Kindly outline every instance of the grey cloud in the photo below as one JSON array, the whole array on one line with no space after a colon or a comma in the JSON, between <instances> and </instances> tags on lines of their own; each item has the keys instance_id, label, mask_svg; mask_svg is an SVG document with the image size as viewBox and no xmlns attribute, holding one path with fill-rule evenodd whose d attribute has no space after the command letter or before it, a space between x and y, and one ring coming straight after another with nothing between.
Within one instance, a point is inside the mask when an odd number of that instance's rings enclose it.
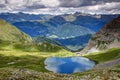
<instances>
[{"instance_id":1,"label":"grey cloud","mask_svg":"<svg viewBox=\"0 0 120 80\"><path fill-rule=\"evenodd\" d=\"M36 5L26 6L26 8L31 9L36 9L47 8L43 5L37 4Z\"/></svg>"},{"instance_id":2,"label":"grey cloud","mask_svg":"<svg viewBox=\"0 0 120 80\"><path fill-rule=\"evenodd\" d=\"M60 0L61 5L59 6L64 7L77 7L81 6L84 2L84 0Z\"/></svg>"},{"instance_id":3,"label":"grey cloud","mask_svg":"<svg viewBox=\"0 0 120 80\"><path fill-rule=\"evenodd\" d=\"M59 0L61 4L59 5L62 7L75 7L88 6L100 4L112 2L120 2L120 0L113 0L115 1L111 0Z\"/></svg>"},{"instance_id":4,"label":"grey cloud","mask_svg":"<svg viewBox=\"0 0 120 80\"><path fill-rule=\"evenodd\" d=\"M20 1L14 0L0 0L0 4L5 4L10 5L8 4L16 5L18 5L16 4L27 6L25 5L33 7L32 6L34 7L32 8L44 8L44 6L48 7L52 7L50 6L54 7L75 7L88 6L93 5L106 3L113 2L120 2L120 0L113 0L115 1L111 0L51 0L47 1L41 0L18 0ZM57 4L60 3L60 5L59 6L54 4ZM56 5L54 6L52 5Z\"/></svg>"},{"instance_id":5,"label":"grey cloud","mask_svg":"<svg viewBox=\"0 0 120 80\"><path fill-rule=\"evenodd\" d=\"M78 12L89 13L98 14L96 13L105 14L103 13L108 14L106 13L115 14L120 14L120 0L0 0L0 13L9 11L14 12L14 11L17 12L17 11L20 12L25 12L39 14L39 13L42 14L58 14L73 13Z\"/></svg>"},{"instance_id":6,"label":"grey cloud","mask_svg":"<svg viewBox=\"0 0 120 80\"><path fill-rule=\"evenodd\" d=\"M4 4L0 4L0 8L4 8L6 6Z\"/></svg>"}]
</instances>

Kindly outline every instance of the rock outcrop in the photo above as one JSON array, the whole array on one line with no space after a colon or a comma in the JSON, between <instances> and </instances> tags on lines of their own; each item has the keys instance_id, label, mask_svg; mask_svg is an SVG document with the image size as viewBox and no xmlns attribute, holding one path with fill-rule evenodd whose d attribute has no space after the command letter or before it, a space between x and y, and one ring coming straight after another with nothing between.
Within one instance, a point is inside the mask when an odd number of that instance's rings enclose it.
<instances>
[{"instance_id":1,"label":"rock outcrop","mask_svg":"<svg viewBox=\"0 0 120 80\"><path fill-rule=\"evenodd\" d=\"M80 52L82 54L95 52L107 50L113 48L120 48L120 16L116 18L111 21L107 24L98 32L94 35L88 43L86 47Z\"/></svg>"}]
</instances>

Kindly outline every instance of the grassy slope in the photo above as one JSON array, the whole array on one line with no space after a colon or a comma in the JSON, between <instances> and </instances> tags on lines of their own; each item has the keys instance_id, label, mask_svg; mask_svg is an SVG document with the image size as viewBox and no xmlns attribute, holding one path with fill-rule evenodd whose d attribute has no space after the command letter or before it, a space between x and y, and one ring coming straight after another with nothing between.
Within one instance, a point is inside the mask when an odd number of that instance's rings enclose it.
<instances>
[{"instance_id":1,"label":"grassy slope","mask_svg":"<svg viewBox=\"0 0 120 80\"><path fill-rule=\"evenodd\" d=\"M10 24L5 21L0 19L0 40L8 41L17 42L31 42L32 41L31 37L30 37L26 34L22 32L14 26Z\"/></svg>"},{"instance_id":2,"label":"grassy slope","mask_svg":"<svg viewBox=\"0 0 120 80\"><path fill-rule=\"evenodd\" d=\"M116 65L112 66L114 67L106 68L104 69L103 67L102 69L96 68L98 69L94 68L91 70L89 70L85 72L79 73L75 73L75 75L80 76L84 76L88 79L91 80L95 80L93 79L98 80L110 80L108 79L113 80L119 80L120 78L120 64ZM107 51L103 52L93 53L83 56L86 57L96 62L96 64L103 64L105 62L115 60L120 58L120 48L117 49L116 47L115 49L111 49Z\"/></svg>"},{"instance_id":3,"label":"grassy slope","mask_svg":"<svg viewBox=\"0 0 120 80\"><path fill-rule=\"evenodd\" d=\"M36 79L51 80L52 77L53 79L54 80L67 80L71 78L73 78L75 80L81 79L86 80L119 80L120 78L120 70L115 68L109 69L105 69L101 70L97 69L90 70L82 73L78 73L71 75L62 75L51 73L48 71L44 69L44 61L46 57L53 56L63 56L63 58L66 54L67 56L66 52L70 56L70 55L73 56L73 54L67 52L61 50L61 51L56 52L61 54L57 54L53 52L47 52L49 53L43 52L25 52L18 50L20 51L14 50L10 51L0 51L0 71L1 79L5 79L6 78L6 80L12 76L13 79L18 79L18 76L14 75L15 74L18 74L19 76L19 80L20 78L24 78L25 80ZM85 56L88 57L92 60L97 61L95 62L102 63L111 60L118 59L116 58L120 58L120 49L112 49L106 52L100 53L96 53ZM22 68L30 69L32 70L36 70L31 72L29 69L29 74L26 70L24 71L18 70ZM7 63L12 63L10 62L16 62L13 64L9 64ZM15 73L14 74L9 74L11 73ZM6 76L5 78L4 76L5 74ZM60 55L63 54L65 55ZM35 76L38 75L37 77ZM112 54L109 54L110 53ZM104 58L101 58L102 57ZM36 71L38 72L35 72ZM44 72L46 73L43 73Z\"/></svg>"},{"instance_id":4,"label":"grassy slope","mask_svg":"<svg viewBox=\"0 0 120 80\"><path fill-rule=\"evenodd\" d=\"M72 78L76 78L76 80L77 80L77 78L81 79L81 75L85 77L86 80L89 78L90 80L95 79L98 77L96 76L100 76L104 78L105 73L106 74L108 79L110 75L113 75L119 77L116 74L120 75L119 74L119 70L115 69L117 70L97 70L97 69L86 71L88 72L78 73L77 73L73 75L59 75L52 73L47 73L50 71L48 71L44 68L45 64L44 66L44 61L47 57L54 56L66 57L69 56L74 56L76 55L63 49L53 51L49 51L49 52L42 50L44 51L37 51L36 46L37 45L32 46L32 51L30 51L30 52L25 49L25 51L22 47L24 47L27 45L23 45L17 44L18 47L16 48L14 48L14 44L12 42L12 44L8 42L4 42L6 43L1 44L2 50L0 50L0 72L1 72L0 74L3 75L2 77L0 77L1 78L4 78L4 77L3 73L7 76L8 76L7 78L6 76L7 80L11 75L9 73L13 72L14 73L20 74L21 76L25 76L21 74L24 74L20 72L19 69L23 68L27 69L34 70L33 72L32 75L36 76L36 72L34 74L34 71L36 71L37 71L40 77L37 77L38 80L42 78L46 79L49 78L44 76L47 74L51 77L51 76L55 76L55 79L52 80L56 80L58 77L59 76L63 76L59 78L59 80L63 79L62 78L62 77L66 77L66 80L67 80L71 77L68 76L76 76ZM106 52L96 53L95 53L88 55L84 56L90 58L92 60L96 61L98 63L102 63L107 61L116 59L120 58L120 49L112 49ZM29 74L24 73L27 75L27 79L25 80L29 79L28 80L32 78L34 79L34 77ZM48 72L46 73L42 73L42 74L38 72ZM31 49L31 47L29 48L28 46L27 50ZM15 70L14 69L18 71L16 72L12 71ZM42 44L42 46L39 47L43 47L41 48L44 49ZM12 76L16 77L18 76L14 76L14 75ZM8 72L6 71L7 69L8 71ZM101 79L96 79L99 80ZM21 47L19 47L20 45ZM50 78L48 79L50 80ZM16 47L16 44L15 45ZM78 76L80 77L77 77Z\"/></svg>"},{"instance_id":5,"label":"grassy slope","mask_svg":"<svg viewBox=\"0 0 120 80\"><path fill-rule=\"evenodd\" d=\"M119 48L117 49L111 49L105 52L97 53L93 53L89 55L84 56L98 63L102 63L107 61L114 60L120 58L120 49Z\"/></svg>"}]
</instances>

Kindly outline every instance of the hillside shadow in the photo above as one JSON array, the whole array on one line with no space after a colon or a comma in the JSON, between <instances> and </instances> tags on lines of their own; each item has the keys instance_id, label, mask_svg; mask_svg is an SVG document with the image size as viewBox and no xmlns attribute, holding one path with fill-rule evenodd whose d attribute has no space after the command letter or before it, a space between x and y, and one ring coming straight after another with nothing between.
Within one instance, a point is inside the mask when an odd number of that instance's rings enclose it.
<instances>
[{"instance_id":1,"label":"hillside shadow","mask_svg":"<svg viewBox=\"0 0 120 80\"><path fill-rule=\"evenodd\" d=\"M0 54L0 68L13 68L22 69L26 68L24 69L29 69L37 71L47 72L48 71L44 68L45 64L44 66L44 60L47 58L42 57L38 57L29 55L19 56L20 57L14 56L7 56Z\"/></svg>"},{"instance_id":2,"label":"hillside shadow","mask_svg":"<svg viewBox=\"0 0 120 80\"><path fill-rule=\"evenodd\" d=\"M14 49L21 50L27 52L57 52L63 49L61 48L63 47L55 45L47 43L42 43L44 44L15 44L13 45Z\"/></svg>"}]
</instances>

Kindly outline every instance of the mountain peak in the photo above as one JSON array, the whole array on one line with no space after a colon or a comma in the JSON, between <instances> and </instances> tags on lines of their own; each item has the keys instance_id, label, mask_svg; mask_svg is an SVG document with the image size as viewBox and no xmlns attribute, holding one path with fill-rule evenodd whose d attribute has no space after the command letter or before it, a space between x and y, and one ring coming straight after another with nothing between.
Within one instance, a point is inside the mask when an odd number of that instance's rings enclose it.
<instances>
[{"instance_id":1,"label":"mountain peak","mask_svg":"<svg viewBox=\"0 0 120 80\"><path fill-rule=\"evenodd\" d=\"M116 18L109 22L104 28L107 29L118 29L119 28L120 30L120 16Z\"/></svg>"}]
</instances>

